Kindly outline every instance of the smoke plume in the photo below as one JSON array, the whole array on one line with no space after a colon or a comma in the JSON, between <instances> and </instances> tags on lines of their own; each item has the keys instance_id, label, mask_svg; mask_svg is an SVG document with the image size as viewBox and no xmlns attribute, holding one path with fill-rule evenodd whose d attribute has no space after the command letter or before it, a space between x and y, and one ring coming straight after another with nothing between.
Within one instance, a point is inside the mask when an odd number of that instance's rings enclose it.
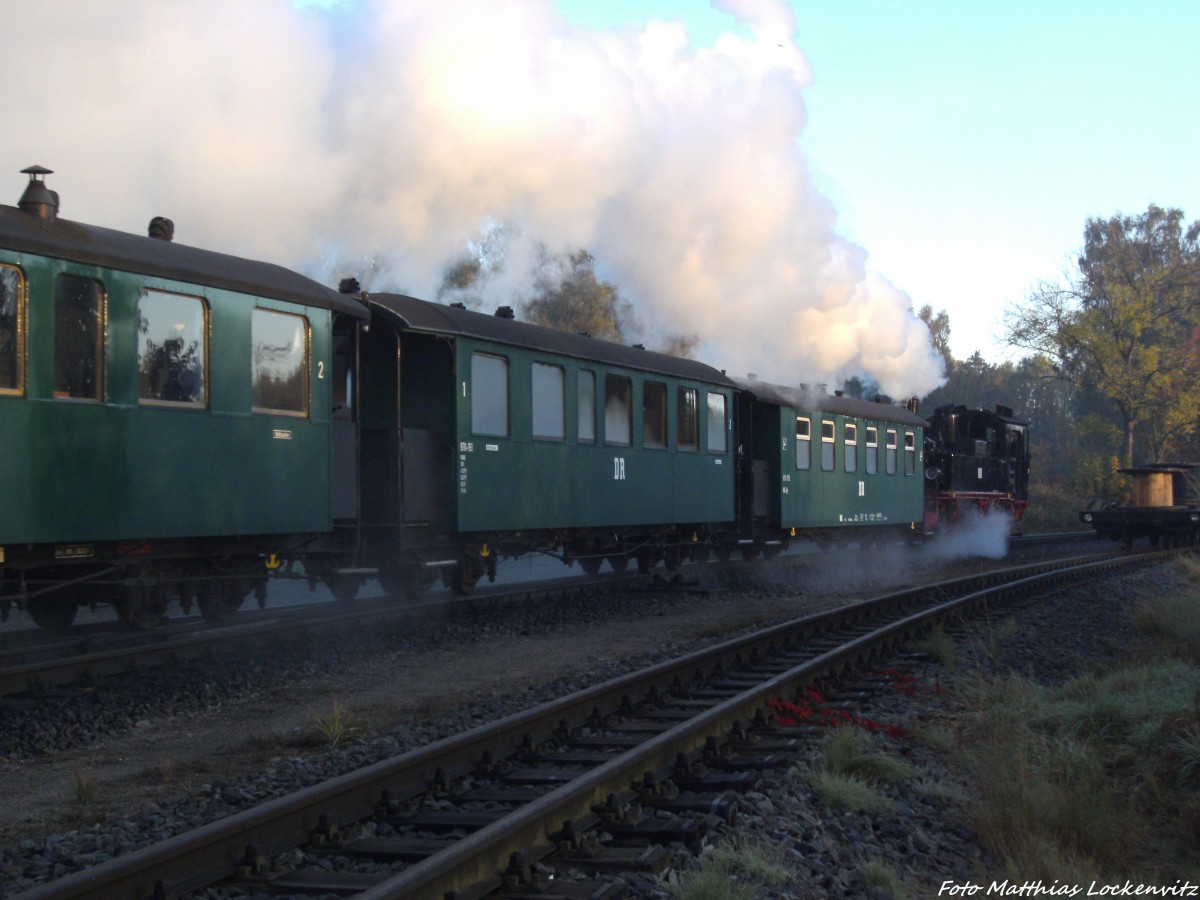
<instances>
[{"instance_id":1,"label":"smoke plume","mask_svg":"<svg viewBox=\"0 0 1200 900\"><path fill-rule=\"evenodd\" d=\"M924 394L939 382L942 366L905 293L866 272L866 252L837 235L835 210L812 185L803 150L809 65L798 43L792 13L783 0L717 0L731 29L710 46L696 46L682 23L657 21L600 32L571 26L549 0L383 0L296 7L286 0L92 3L1 0L8 35L3 93L9 126L1 152L13 204L22 188L18 170L35 162L48 166L66 218L139 232L154 214L174 218L178 241L319 272L328 282L372 268L370 288L434 297L446 266L501 221L535 244L591 251L652 334L698 334L701 358L722 368L786 383L829 381L867 372L891 395Z\"/></svg>"}]
</instances>

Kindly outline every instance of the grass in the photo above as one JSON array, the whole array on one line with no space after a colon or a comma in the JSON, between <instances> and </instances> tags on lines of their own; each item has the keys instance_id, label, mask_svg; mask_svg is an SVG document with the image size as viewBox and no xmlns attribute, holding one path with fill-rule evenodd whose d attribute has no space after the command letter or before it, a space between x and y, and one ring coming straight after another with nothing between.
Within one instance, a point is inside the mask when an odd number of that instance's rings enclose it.
<instances>
[{"instance_id":1,"label":"grass","mask_svg":"<svg viewBox=\"0 0 1200 900\"><path fill-rule=\"evenodd\" d=\"M939 623L933 627L928 637L921 646L929 655L931 659L946 668L951 668L956 664L957 652L954 640L944 630L943 626Z\"/></svg>"},{"instance_id":2,"label":"grass","mask_svg":"<svg viewBox=\"0 0 1200 900\"><path fill-rule=\"evenodd\" d=\"M353 715L343 708L340 702L335 700L329 713L315 716L312 728L313 733L320 741L331 749L336 748L360 733L360 729Z\"/></svg>"},{"instance_id":3,"label":"grass","mask_svg":"<svg viewBox=\"0 0 1200 900\"><path fill-rule=\"evenodd\" d=\"M900 876L889 865L877 860L864 862L862 870L865 883L871 887L882 891L895 900L907 900L909 894Z\"/></svg>"},{"instance_id":4,"label":"grass","mask_svg":"<svg viewBox=\"0 0 1200 900\"><path fill-rule=\"evenodd\" d=\"M99 796L98 782L95 776L89 772L74 769L75 791L75 799L78 804L86 806L96 802Z\"/></svg>"},{"instance_id":5,"label":"grass","mask_svg":"<svg viewBox=\"0 0 1200 900\"><path fill-rule=\"evenodd\" d=\"M1162 884L1181 878L1200 879L1200 669L1195 649L1200 630L1200 589L1192 594L1143 597L1131 614L1145 644L1128 660L1106 673L1083 675L1054 688L1014 676L970 679L958 693L968 712L960 730L960 743L978 802L972 824L1014 877L1065 882L1131 879ZM1191 577L1200 585L1200 565L1195 567Z\"/></svg>"},{"instance_id":6,"label":"grass","mask_svg":"<svg viewBox=\"0 0 1200 900\"><path fill-rule=\"evenodd\" d=\"M894 785L917 777L922 773L916 766L885 753L871 749L871 737L860 728L838 727L826 738L821 758L817 763L806 768L794 769L792 775L810 784L832 808L883 815L894 811L895 803L879 790L879 786Z\"/></svg>"},{"instance_id":7,"label":"grass","mask_svg":"<svg viewBox=\"0 0 1200 900\"><path fill-rule=\"evenodd\" d=\"M714 846L691 867L682 872L677 883L671 889L673 894L681 900L751 900L774 888L794 883L795 873L783 862L779 851L765 843L741 836L736 837Z\"/></svg>"}]
</instances>

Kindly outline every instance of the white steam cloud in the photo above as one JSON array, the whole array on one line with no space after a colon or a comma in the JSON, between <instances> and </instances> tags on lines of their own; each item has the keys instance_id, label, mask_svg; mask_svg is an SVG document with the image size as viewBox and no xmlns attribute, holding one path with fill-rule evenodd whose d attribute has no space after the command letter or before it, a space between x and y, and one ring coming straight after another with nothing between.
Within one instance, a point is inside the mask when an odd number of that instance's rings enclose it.
<instances>
[{"instance_id":1,"label":"white steam cloud","mask_svg":"<svg viewBox=\"0 0 1200 900\"><path fill-rule=\"evenodd\" d=\"M837 235L835 210L812 186L801 144L810 69L796 41L794 16L783 0L716 0L735 28L708 47L695 47L682 24L658 21L603 32L572 27L548 0L387 0L298 9L285 0L207 0L203 3L0 0L7 39L3 94L8 129L0 150L12 204L22 188L18 170L36 162L52 168L66 218L139 232L153 214L173 217L178 241L315 271L319 260L386 260L369 287L433 298L445 267L492 223L505 222L555 250L587 248L653 333L697 334L703 359L729 371L789 383L839 380L868 373L893 397L927 393L941 380L941 364L906 294L866 273L866 253ZM329 277L363 274L343 265Z\"/></svg>"}]
</instances>

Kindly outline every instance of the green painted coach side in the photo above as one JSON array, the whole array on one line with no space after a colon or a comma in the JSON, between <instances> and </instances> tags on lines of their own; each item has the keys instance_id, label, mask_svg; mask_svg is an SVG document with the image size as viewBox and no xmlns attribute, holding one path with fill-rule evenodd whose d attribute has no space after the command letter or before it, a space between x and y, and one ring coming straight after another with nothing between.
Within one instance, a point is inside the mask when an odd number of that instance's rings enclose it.
<instances>
[{"instance_id":1,"label":"green painted coach side","mask_svg":"<svg viewBox=\"0 0 1200 900\"><path fill-rule=\"evenodd\" d=\"M910 525L923 520L922 448L924 436L920 427L879 420L784 406L778 407L779 453L776 463L780 477L772 480L780 490L773 512L778 518L779 527L785 529L854 527L880 525ZM799 416L811 421L811 461L808 470L797 468L795 423ZM833 422L836 439L832 472L821 469L821 422ZM844 430L847 423L857 425L857 468L852 473L845 470ZM867 473L865 435L868 427L877 427L879 439L877 472ZM896 474L886 473L885 439L888 429L896 429L898 445ZM904 434L907 430L915 436L915 474L906 476L904 464Z\"/></svg>"},{"instance_id":2,"label":"green painted coach side","mask_svg":"<svg viewBox=\"0 0 1200 900\"><path fill-rule=\"evenodd\" d=\"M0 544L53 543L324 531L330 528L330 310L245 295L232 291L10 251L0 251L0 261L20 268L26 285L26 377L21 393L0 395L0 431L5 437L5 451L0 457ZM138 299L144 288L202 298L208 310L205 407L185 408L138 403ZM103 284L105 299L105 349L102 401L54 397L54 281L62 273L92 278ZM256 306L305 316L309 328L308 415L298 416L252 412L250 319Z\"/></svg>"},{"instance_id":3,"label":"green painted coach side","mask_svg":"<svg viewBox=\"0 0 1200 900\"><path fill-rule=\"evenodd\" d=\"M456 486L458 530L468 532L730 522L734 515L734 474L731 425L733 402L731 389L701 382L507 346L459 338L457 350L457 465ZM471 356L476 351L508 359L509 385L509 435L500 436L472 433ZM707 392L725 396L726 451L709 453L703 413L699 425L700 448L696 450L676 449L677 392L680 387L696 388L702 413ZM536 362L564 369L566 438L560 441L532 437L532 365ZM633 386L631 443L625 445L604 442L604 377L609 374L630 378ZM641 398L646 381L667 385L667 448L644 448ZM578 440L577 374L581 369L596 373L595 442Z\"/></svg>"}]
</instances>

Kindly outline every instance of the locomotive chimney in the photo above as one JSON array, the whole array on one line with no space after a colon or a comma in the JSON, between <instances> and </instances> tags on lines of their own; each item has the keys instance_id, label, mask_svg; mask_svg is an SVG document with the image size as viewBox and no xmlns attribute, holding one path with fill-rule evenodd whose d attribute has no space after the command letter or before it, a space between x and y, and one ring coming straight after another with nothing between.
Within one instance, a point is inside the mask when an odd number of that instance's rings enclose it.
<instances>
[{"instance_id":1,"label":"locomotive chimney","mask_svg":"<svg viewBox=\"0 0 1200 900\"><path fill-rule=\"evenodd\" d=\"M59 198L57 192L48 189L44 182L44 176L53 172L39 165L35 165L22 170L22 174L29 174L30 180L18 204L19 208L25 212L50 222L56 222L59 206Z\"/></svg>"},{"instance_id":2,"label":"locomotive chimney","mask_svg":"<svg viewBox=\"0 0 1200 900\"><path fill-rule=\"evenodd\" d=\"M149 224L148 231L149 238L171 242L173 239L174 226L172 220L160 216L152 219Z\"/></svg>"}]
</instances>

